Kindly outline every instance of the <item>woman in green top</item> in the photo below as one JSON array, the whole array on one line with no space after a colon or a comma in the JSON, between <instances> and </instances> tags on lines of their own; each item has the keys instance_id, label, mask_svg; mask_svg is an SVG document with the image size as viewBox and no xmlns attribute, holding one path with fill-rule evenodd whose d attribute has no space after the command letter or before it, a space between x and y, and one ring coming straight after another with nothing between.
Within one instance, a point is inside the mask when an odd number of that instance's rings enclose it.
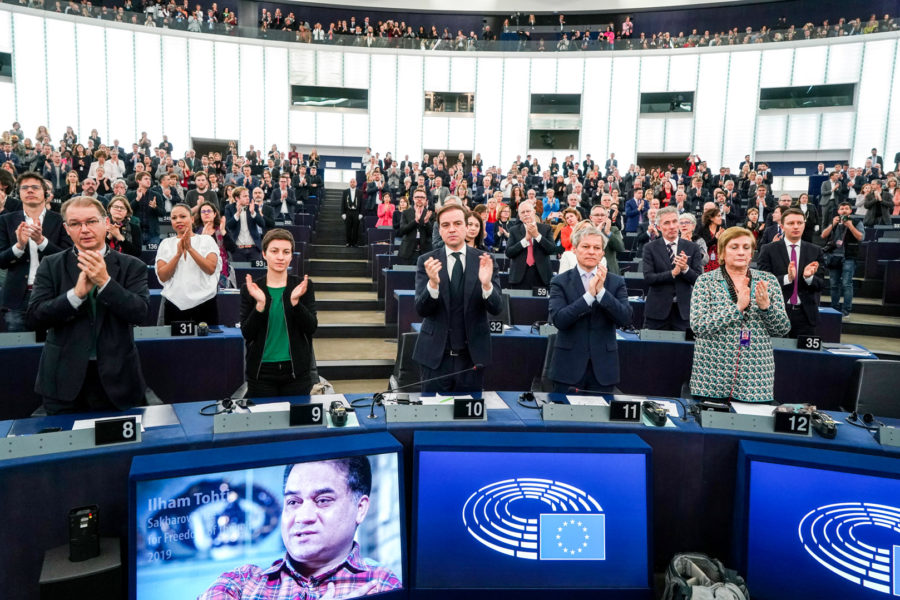
<instances>
[{"instance_id":1,"label":"woman in green top","mask_svg":"<svg viewBox=\"0 0 900 600\"><path fill-rule=\"evenodd\" d=\"M312 337L318 327L313 284L306 276L302 278L287 273L293 256L294 242L292 234L284 229L273 229L265 234L262 242L263 256L267 263L267 274L254 281L249 273L241 290L241 327L246 346L246 376L248 385L247 398L307 395L313 383L311 375Z\"/></svg>"}]
</instances>

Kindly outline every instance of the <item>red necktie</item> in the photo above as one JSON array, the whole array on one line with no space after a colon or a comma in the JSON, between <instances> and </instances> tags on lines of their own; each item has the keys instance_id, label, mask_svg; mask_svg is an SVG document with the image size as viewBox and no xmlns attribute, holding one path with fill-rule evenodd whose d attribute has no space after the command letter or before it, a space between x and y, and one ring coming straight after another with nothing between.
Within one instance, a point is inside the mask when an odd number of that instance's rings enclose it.
<instances>
[{"instance_id":1,"label":"red necktie","mask_svg":"<svg viewBox=\"0 0 900 600\"><path fill-rule=\"evenodd\" d=\"M791 251L790 260L795 266L797 271L795 275L794 282L793 291L789 301L790 305L795 305L799 304L798 287L799 280L802 275L799 270L799 264L797 260L796 248L796 244L791 244Z\"/></svg>"},{"instance_id":2,"label":"red necktie","mask_svg":"<svg viewBox=\"0 0 900 600\"><path fill-rule=\"evenodd\" d=\"M533 239L529 244L527 248L526 263L527 266L534 266L535 262L534 258Z\"/></svg>"}]
</instances>

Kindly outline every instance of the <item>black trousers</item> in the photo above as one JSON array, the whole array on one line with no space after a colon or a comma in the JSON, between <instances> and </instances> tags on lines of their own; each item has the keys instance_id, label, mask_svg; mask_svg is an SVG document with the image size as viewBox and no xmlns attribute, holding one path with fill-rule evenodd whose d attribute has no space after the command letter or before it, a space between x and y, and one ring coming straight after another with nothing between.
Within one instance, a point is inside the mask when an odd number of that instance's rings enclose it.
<instances>
[{"instance_id":1,"label":"black trousers","mask_svg":"<svg viewBox=\"0 0 900 600\"><path fill-rule=\"evenodd\" d=\"M582 378L575 384L571 384L554 381L554 393L575 394L582 394L594 392L607 393L615 393L615 385L601 385L596 378L593 369L592 361L589 360ZM577 391L571 388L577 388Z\"/></svg>"},{"instance_id":2,"label":"black trousers","mask_svg":"<svg viewBox=\"0 0 900 600\"><path fill-rule=\"evenodd\" d=\"M345 229L346 243L352 246L357 246L359 242L359 233L360 225L359 212L349 210L346 214Z\"/></svg>"},{"instance_id":3,"label":"black trousers","mask_svg":"<svg viewBox=\"0 0 900 600\"><path fill-rule=\"evenodd\" d=\"M45 397L43 405L47 415L108 411L116 411L120 410L109 399L100 380L96 360L89 360L87 369L82 387L74 401L70 403L63 402ZM137 405L144 405L143 398Z\"/></svg>"},{"instance_id":4,"label":"black trousers","mask_svg":"<svg viewBox=\"0 0 900 600\"><path fill-rule=\"evenodd\" d=\"M645 315L643 328L647 329L656 330L681 331L687 331L689 327L689 321L682 318L677 302L673 302L668 316L663 319L654 319Z\"/></svg>"},{"instance_id":5,"label":"black trousers","mask_svg":"<svg viewBox=\"0 0 900 600\"><path fill-rule=\"evenodd\" d=\"M164 325L169 325L173 322L178 321L193 321L196 323L205 322L211 327L219 325L219 318L217 302L217 298L214 297L190 309L182 310L164 298L162 300L161 310L163 310Z\"/></svg>"},{"instance_id":6,"label":"black trousers","mask_svg":"<svg viewBox=\"0 0 900 600\"><path fill-rule=\"evenodd\" d=\"M509 287L513 289L519 289L530 290L536 287L545 287L549 285L543 282L535 266L526 267L526 269L522 281L516 284L510 284Z\"/></svg>"},{"instance_id":7,"label":"black trousers","mask_svg":"<svg viewBox=\"0 0 900 600\"><path fill-rule=\"evenodd\" d=\"M483 392L483 370L473 370L474 363L467 351L463 351L456 356L452 356L449 351L445 351L442 361L437 369L432 369L420 364L421 376L423 380L439 377L465 369L470 369L464 373L422 384L422 393L438 394Z\"/></svg>"},{"instance_id":8,"label":"black trousers","mask_svg":"<svg viewBox=\"0 0 900 600\"><path fill-rule=\"evenodd\" d=\"M250 262L262 259L261 251L255 247L248 248L236 248L232 253L232 262Z\"/></svg>"},{"instance_id":9,"label":"black trousers","mask_svg":"<svg viewBox=\"0 0 900 600\"><path fill-rule=\"evenodd\" d=\"M801 335L813 336L816 335L816 324L809 322L806 313L803 309L801 304L794 306L787 304L786 311L791 323L791 328L788 334L788 338L796 338Z\"/></svg>"},{"instance_id":10,"label":"black trousers","mask_svg":"<svg viewBox=\"0 0 900 600\"><path fill-rule=\"evenodd\" d=\"M290 360L276 363L266 362L260 364L259 378L247 378L248 387L246 397L251 398L294 396L308 395L312 386L308 378L302 379L295 379L292 373ZM308 373L308 368L303 371L304 375Z\"/></svg>"}]
</instances>

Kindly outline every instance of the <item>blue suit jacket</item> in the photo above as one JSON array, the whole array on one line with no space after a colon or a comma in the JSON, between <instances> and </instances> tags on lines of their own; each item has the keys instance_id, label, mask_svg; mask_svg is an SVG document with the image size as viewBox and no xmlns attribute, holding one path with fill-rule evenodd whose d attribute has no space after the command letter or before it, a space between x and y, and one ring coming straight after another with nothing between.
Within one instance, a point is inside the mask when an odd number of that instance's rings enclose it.
<instances>
[{"instance_id":1,"label":"blue suit jacket","mask_svg":"<svg viewBox=\"0 0 900 600\"><path fill-rule=\"evenodd\" d=\"M558 329L550 370L550 377L553 381L574 385L581 381L590 359L597 381L603 386L619 383L619 367L617 343L615 334L616 326L625 326L631 322L632 314L623 277L608 273L604 285L605 292L599 303L588 305L584 298L585 290L578 269L573 268L553 278L550 285L549 322Z\"/></svg>"},{"instance_id":2,"label":"blue suit jacket","mask_svg":"<svg viewBox=\"0 0 900 600\"><path fill-rule=\"evenodd\" d=\"M642 218L645 222L647 219L647 213L649 209L649 200L645 200L642 212L638 210L638 205L635 199L631 198L626 202L625 209L625 217L624 232L629 233L638 231L639 222Z\"/></svg>"},{"instance_id":3,"label":"blue suit jacket","mask_svg":"<svg viewBox=\"0 0 900 600\"><path fill-rule=\"evenodd\" d=\"M442 361L449 337L450 294L446 252L443 247L419 256L417 264L415 305L417 314L424 318L413 354L414 361L435 370ZM497 315L502 311L499 271L495 261L492 281L493 289L487 300L483 298L478 274L481 251L467 247L464 274L464 314L469 354L475 364L489 365L492 358L490 334L487 313ZM433 299L426 288L429 280L423 263L432 256L442 262L438 299Z\"/></svg>"}]
</instances>

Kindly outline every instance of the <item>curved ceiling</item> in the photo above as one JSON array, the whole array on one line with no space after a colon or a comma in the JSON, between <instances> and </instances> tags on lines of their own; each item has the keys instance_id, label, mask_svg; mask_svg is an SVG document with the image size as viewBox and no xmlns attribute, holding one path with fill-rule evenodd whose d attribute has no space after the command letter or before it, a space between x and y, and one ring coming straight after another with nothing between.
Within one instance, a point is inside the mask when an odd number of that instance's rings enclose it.
<instances>
[{"instance_id":1,"label":"curved ceiling","mask_svg":"<svg viewBox=\"0 0 900 600\"><path fill-rule=\"evenodd\" d=\"M741 4L747 0L667 0L607 0L600 5L594 0L558 0L553 3L554 13L577 13L622 12L664 8L688 8L699 5ZM455 0L452 7L452 12L471 12L483 14L498 13L504 14L523 13L548 13L548 4L546 0ZM447 12L448 4L434 0L382 0L378 5L377 10L398 10L418 12ZM332 0L304 0L302 4L346 8L374 8L363 3L350 1L346 4L338 5Z\"/></svg>"}]
</instances>

